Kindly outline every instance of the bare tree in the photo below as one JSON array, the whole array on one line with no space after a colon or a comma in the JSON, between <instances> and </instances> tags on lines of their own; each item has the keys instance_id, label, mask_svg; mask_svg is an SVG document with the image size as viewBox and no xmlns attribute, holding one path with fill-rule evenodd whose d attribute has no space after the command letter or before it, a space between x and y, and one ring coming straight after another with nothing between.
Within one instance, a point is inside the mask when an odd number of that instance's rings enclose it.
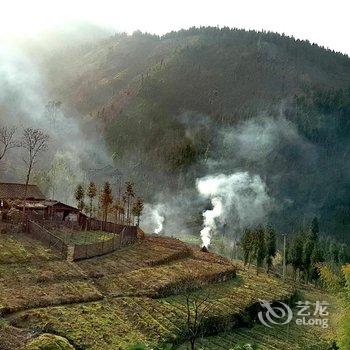
<instances>
[{"instance_id":1,"label":"bare tree","mask_svg":"<svg viewBox=\"0 0 350 350\"><path fill-rule=\"evenodd\" d=\"M209 317L210 310L213 308L213 303L216 299L216 297L212 290L204 286L193 277L192 271L188 270L184 270L180 279L177 277L173 277L170 283L171 287L171 295L179 295L179 299L185 310L183 332L181 336L184 340L189 342L190 350L196 350L196 342L199 337L205 333L205 324Z\"/></svg>"},{"instance_id":2,"label":"bare tree","mask_svg":"<svg viewBox=\"0 0 350 350\"><path fill-rule=\"evenodd\" d=\"M41 153L47 150L48 146L49 136L39 129L26 128L23 132L21 146L26 150L25 157L23 160L27 167L27 170L25 188L24 202L23 209L23 215L25 212L25 203L27 199L28 186L32 170L38 158Z\"/></svg>"},{"instance_id":3,"label":"bare tree","mask_svg":"<svg viewBox=\"0 0 350 350\"><path fill-rule=\"evenodd\" d=\"M0 146L1 144L0 151L0 160L2 160L9 149L19 146L18 142L14 139L16 131L16 127L10 127L4 126L0 128Z\"/></svg>"},{"instance_id":4,"label":"bare tree","mask_svg":"<svg viewBox=\"0 0 350 350\"><path fill-rule=\"evenodd\" d=\"M189 342L191 350L196 350L196 340L201 334L204 330L204 326L205 320L208 316L209 311L212 306L209 295L205 294L204 290L200 290L195 292L188 291L185 295L186 311L186 332L185 337Z\"/></svg>"}]
</instances>

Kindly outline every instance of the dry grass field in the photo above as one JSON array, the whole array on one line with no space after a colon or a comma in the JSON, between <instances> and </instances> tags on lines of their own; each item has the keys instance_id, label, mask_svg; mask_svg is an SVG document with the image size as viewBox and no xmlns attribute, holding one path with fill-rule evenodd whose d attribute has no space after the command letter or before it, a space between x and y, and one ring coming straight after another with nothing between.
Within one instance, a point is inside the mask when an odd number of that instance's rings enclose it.
<instances>
[{"instance_id":1,"label":"dry grass field","mask_svg":"<svg viewBox=\"0 0 350 350\"><path fill-rule=\"evenodd\" d=\"M241 326L242 318L249 316L249 311L260 299L287 300L294 294L294 288L278 279L263 273L256 276L255 270L245 270L241 266L215 254L202 252L176 239L159 237L150 237L136 244L126 247L107 255L72 263L61 260L52 252L43 247L40 243L27 237L11 237L0 235L0 244L7 247L12 253L11 258L0 264L0 309L3 317L0 321L0 350L19 349L35 349L36 344L56 340L46 334L58 335L68 341L69 349L100 350L128 349L134 344L142 342L150 348L164 348L165 344L181 344L184 340L187 314L186 295L194 293L208 305L204 328L206 334L219 334L228 345L231 334L226 330ZM203 340L213 349L220 338L210 337ZM19 247L31 247L25 255L16 253ZM249 329L241 328L241 340ZM41 333L45 335L34 341ZM37 258L32 252L38 252Z\"/></svg>"}]
</instances>

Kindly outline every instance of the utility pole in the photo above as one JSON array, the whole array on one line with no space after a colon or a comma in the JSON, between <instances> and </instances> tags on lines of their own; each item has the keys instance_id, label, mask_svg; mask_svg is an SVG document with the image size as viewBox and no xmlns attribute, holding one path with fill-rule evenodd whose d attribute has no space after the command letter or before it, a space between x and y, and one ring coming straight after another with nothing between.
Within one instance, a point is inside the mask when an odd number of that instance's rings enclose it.
<instances>
[{"instance_id":1,"label":"utility pole","mask_svg":"<svg viewBox=\"0 0 350 350\"><path fill-rule=\"evenodd\" d=\"M283 279L287 278L286 277L286 234L283 234Z\"/></svg>"}]
</instances>

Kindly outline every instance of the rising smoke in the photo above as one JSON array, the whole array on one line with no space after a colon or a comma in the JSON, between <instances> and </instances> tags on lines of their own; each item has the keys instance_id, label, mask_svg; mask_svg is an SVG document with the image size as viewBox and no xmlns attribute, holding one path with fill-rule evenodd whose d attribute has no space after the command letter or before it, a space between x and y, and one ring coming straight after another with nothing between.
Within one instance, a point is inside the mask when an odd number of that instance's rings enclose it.
<instances>
[{"instance_id":1,"label":"rising smoke","mask_svg":"<svg viewBox=\"0 0 350 350\"><path fill-rule=\"evenodd\" d=\"M200 233L202 240L204 246L209 247L212 235L217 233L218 228L222 227L229 222L231 223L231 230L236 231L238 234L245 226L258 224L264 221L272 206L272 201L267 193L266 186L258 175L251 175L247 172L239 172L229 175L222 174L214 176L210 176L197 180L197 188L200 195L211 201L212 208L203 212L203 228Z\"/></svg>"},{"instance_id":2,"label":"rising smoke","mask_svg":"<svg viewBox=\"0 0 350 350\"><path fill-rule=\"evenodd\" d=\"M145 153L142 147L129 154L124 164L120 164L121 170L128 174L146 175L145 180L135 185L147 187L147 181L154 182L152 193L140 193L148 199L141 223L146 232L169 233L197 233L202 228L203 245L209 245L211 236L226 227L226 231L238 237L243 226L267 222L273 216L276 223L281 218L288 217L293 224L302 216L314 216L325 199L321 196L323 187L320 177L318 163L319 150L301 136L295 124L286 118L283 110L273 114L262 114L247 120L224 126L215 122L211 117L189 113L176 118L184 127L184 138L204 151L193 166L186 168L178 179L164 170L161 158L154 171L148 171L152 167L144 162ZM100 182L114 174L112 160L105 147L103 130L95 119L77 112L63 100L61 108L55 114L54 123L47 113L45 107L50 100L61 99L50 89L51 85L37 60L18 45L1 42L0 55L0 100L1 124L19 126L19 130L29 126L44 128L51 136L50 150L40 164L41 174L36 174L36 182L49 183L49 187L44 189L49 196L71 203L73 190L78 182L94 179ZM23 181L24 170L21 166L20 157L11 157L5 167L1 166L1 179ZM171 191L167 184L178 183L178 191ZM300 187L300 178L305 179Z\"/></svg>"},{"instance_id":3,"label":"rising smoke","mask_svg":"<svg viewBox=\"0 0 350 350\"><path fill-rule=\"evenodd\" d=\"M205 139L209 140L206 153L207 158L203 159L200 167L189 170L190 177L194 179L193 185L186 185L182 191L175 194L164 192L155 199L154 203L161 203L164 208L161 215L164 219L164 233L180 232L195 233L198 229L198 219L194 224L186 222L183 218L195 217L197 213L202 213L201 221L203 225L200 233L203 245L208 246L211 241L211 237L217 233L224 233L230 236L233 241L239 239L244 227L265 224L283 215L283 211L299 205L295 200L295 185L298 181L298 174L314 166L314 161L317 157L315 148L299 134L294 124L286 119L282 112L276 116L271 116L264 114L230 127L219 127L207 117L203 117L196 115L186 115L179 118L186 128L185 136L194 143L205 134ZM156 209L151 216L157 217ZM315 207L310 207L310 212L314 212ZM157 226L154 220L153 227Z\"/></svg>"},{"instance_id":4,"label":"rising smoke","mask_svg":"<svg viewBox=\"0 0 350 350\"><path fill-rule=\"evenodd\" d=\"M165 206L161 204L151 205L153 204L145 204L144 209L142 216L142 225L145 230L150 233L153 233L158 234L162 233L164 229L165 213Z\"/></svg>"},{"instance_id":5,"label":"rising smoke","mask_svg":"<svg viewBox=\"0 0 350 350\"><path fill-rule=\"evenodd\" d=\"M19 138L23 129L28 127L39 128L45 131L50 137L49 151L40 160L40 165L35 169L32 180L39 184L49 197L67 202L72 204L74 189L79 182L85 182L98 176L100 181L104 181L103 174L96 174L96 169L111 168L111 158L106 150L103 135L99 130L97 122L90 117L78 113L63 101L54 108L48 108L49 101L57 101L57 96L50 91L49 83L41 65L35 59L36 55L30 55L21 45L2 41L0 45L0 81L2 88L0 92L0 108L1 116L0 125L11 126L15 125L18 129L17 138ZM21 157L10 156L1 165L1 180L23 182L25 170ZM21 152L18 149L12 152Z\"/></svg>"}]
</instances>

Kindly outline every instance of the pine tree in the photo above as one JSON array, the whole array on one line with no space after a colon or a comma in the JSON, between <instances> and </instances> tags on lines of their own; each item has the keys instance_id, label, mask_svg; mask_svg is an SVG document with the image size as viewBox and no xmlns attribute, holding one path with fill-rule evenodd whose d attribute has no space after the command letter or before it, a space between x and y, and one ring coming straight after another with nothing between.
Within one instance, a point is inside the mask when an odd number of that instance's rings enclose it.
<instances>
[{"instance_id":1,"label":"pine tree","mask_svg":"<svg viewBox=\"0 0 350 350\"><path fill-rule=\"evenodd\" d=\"M90 219L92 218L93 206L93 201L97 194L97 188L94 182L91 181L87 189L87 193L86 193L89 198L89 209Z\"/></svg>"},{"instance_id":2,"label":"pine tree","mask_svg":"<svg viewBox=\"0 0 350 350\"><path fill-rule=\"evenodd\" d=\"M84 201L85 193L84 189L82 184L78 184L75 191L75 198L77 202L78 209L81 211L84 209L85 205Z\"/></svg>"},{"instance_id":3,"label":"pine tree","mask_svg":"<svg viewBox=\"0 0 350 350\"><path fill-rule=\"evenodd\" d=\"M275 230L271 227L269 227L265 230L266 248L266 258L267 272L269 272L272 266L272 260L275 256L277 251L276 246L276 234Z\"/></svg>"},{"instance_id":4,"label":"pine tree","mask_svg":"<svg viewBox=\"0 0 350 350\"><path fill-rule=\"evenodd\" d=\"M316 247L318 239L319 227L317 216L312 220L310 230L306 237L305 246L304 244L303 261L303 270L305 271L306 277L306 281L308 282L310 277L310 273L312 268L312 256Z\"/></svg>"},{"instance_id":5,"label":"pine tree","mask_svg":"<svg viewBox=\"0 0 350 350\"><path fill-rule=\"evenodd\" d=\"M336 242L332 241L330 244L329 248L330 252L331 262L335 264L338 264L339 262L339 248Z\"/></svg>"},{"instance_id":6,"label":"pine tree","mask_svg":"<svg viewBox=\"0 0 350 350\"><path fill-rule=\"evenodd\" d=\"M293 267L295 277L297 271L302 271L303 263L303 235L299 234L294 237L289 253L289 259Z\"/></svg>"},{"instance_id":7,"label":"pine tree","mask_svg":"<svg viewBox=\"0 0 350 350\"><path fill-rule=\"evenodd\" d=\"M107 221L108 215L108 213L110 206L113 202L112 190L110 185L109 182L105 182L105 183L100 195L100 205L102 210L103 216L103 220L106 224Z\"/></svg>"},{"instance_id":8,"label":"pine tree","mask_svg":"<svg viewBox=\"0 0 350 350\"><path fill-rule=\"evenodd\" d=\"M254 232L254 238L256 262L257 268L256 272L258 275L259 271L259 268L261 268L263 264L264 260L266 256L266 249L265 232L263 228L259 226Z\"/></svg>"},{"instance_id":9,"label":"pine tree","mask_svg":"<svg viewBox=\"0 0 350 350\"><path fill-rule=\"evenodd\" d=\"M243 233L243 235L241 239L241 246L243 250L244 260L244 265L246 266L251 260L253 253L254 244L253 235L252 231L248 228L246 228Z\"/></svg>"},{"instance_id":10,"label":"pine tree","mask_svg":"<svg viewBox=\"0 0 350 350\"><path fill-rule=\"evenodd\" d=\"M129 224L130 226L131 220L131 210L132 200L135 196L134 190L133 187L133 183L129 182L126 182L126 189L125 193L127 204L127 224Z\"/></svg>"},{"instance_id":11,"label":"pine tree","mask_svg":"<svg viewBox=\"0 0 350 350\"><path fill-rule=\"evenodd\" d=\"M315 236L318 236L319 232L319 225L317 217L314 217L311 223L311 231L310 229L311 233Z\"/></svg>"},{"instance_id":12,"label":"pine tree","mask_svg":"<svg viewBox=\"0 0 350 350\"><path fill-rule=\"evenodd\" d=\"M339 257L339 263L342 265L346 264L348 261L347 246L345 244L341 244L339 250L339 254L338 259Z\"/></svg>"},{"instance_id":13,"label":"pine tree","mask_svg":"<svg viewBox=\"0 0 350 350\"><path fill-rule=\"evenodd\" d=\"M311 278L311 280L317 280L319 276L318 267L317 269L317 264L324 262L324 255L320 245L319 242L317 242L314 248L311 258L311 266L309 274L309 278Z\"/></svg>"},{"instance_id":14,"label":"pine tree","mask_svg":"<svg viewBox=\"0 0 350 350\"><path fill-rule=\"evenodd\" d=\"M144 206L143 200L141 198L137 198L137 199L132 208L132 212L133 216L137 218L137 226L139 226L140 222L140 217L142 213Z\"/></svg>"}]
</instances>

